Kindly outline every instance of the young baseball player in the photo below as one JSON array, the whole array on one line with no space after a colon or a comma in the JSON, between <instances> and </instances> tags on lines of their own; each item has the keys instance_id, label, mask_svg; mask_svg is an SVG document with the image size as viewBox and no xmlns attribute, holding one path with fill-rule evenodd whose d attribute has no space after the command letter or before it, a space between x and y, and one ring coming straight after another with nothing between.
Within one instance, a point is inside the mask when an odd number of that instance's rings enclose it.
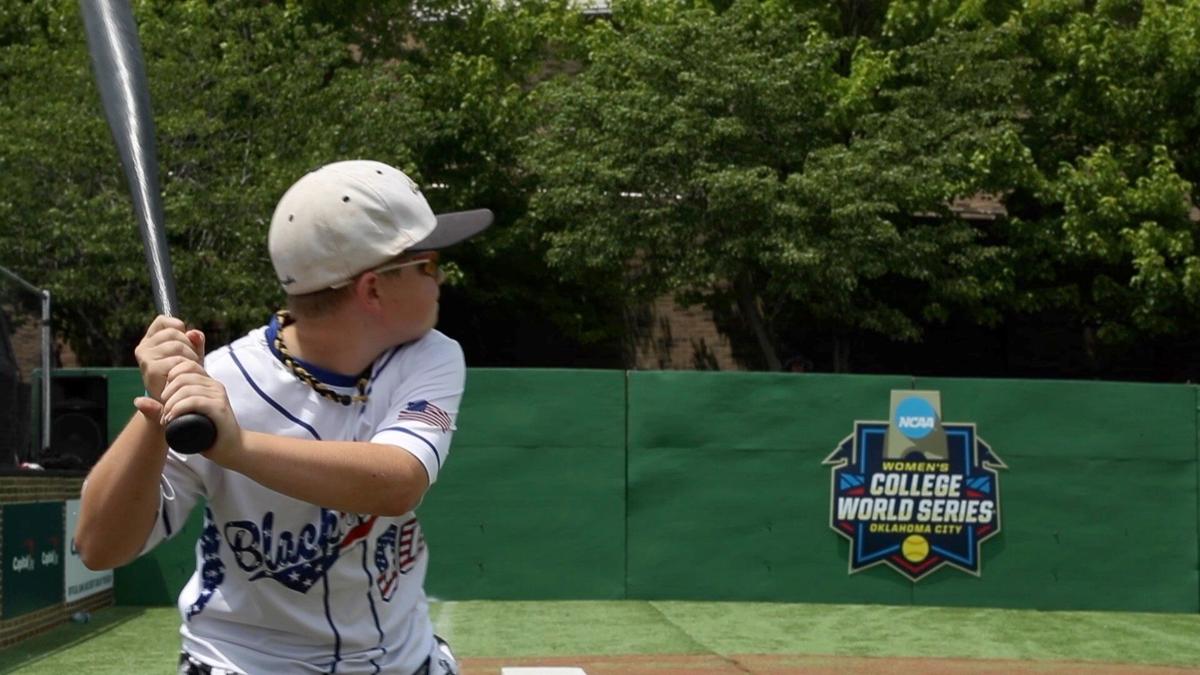
<instances>
[{"instance_id":1,"label":"young baseball player","mask_svg":"<svg viewBox=\"0 0 1200 675\"><path fill-rule=\"evenodd\" d=\"M385 673L433 675L458 672L453 656L434 634L422 586L429 556L414 510L445 464L464 386L464 360L459 344L435 330L441 274L436 251L482 231L492 220L487 210L436 218L415 183L399 170L379 162L351 161L328 165L301 178L281 199L272 218L268 240L271 259L289 302L267 325L204 357L204 335L173 318L156 317L135 352L147 394L134 402L138 412L88 476L75 543L89 568L121 566L175 533L197 502L204 501L204 527L196 548L196 571L178 598L183 646L178 673ZM183 455L166 448L164 424L190 411L207 415L217 426L216 446L203 454Z\"/></svg>"}]
</instances>

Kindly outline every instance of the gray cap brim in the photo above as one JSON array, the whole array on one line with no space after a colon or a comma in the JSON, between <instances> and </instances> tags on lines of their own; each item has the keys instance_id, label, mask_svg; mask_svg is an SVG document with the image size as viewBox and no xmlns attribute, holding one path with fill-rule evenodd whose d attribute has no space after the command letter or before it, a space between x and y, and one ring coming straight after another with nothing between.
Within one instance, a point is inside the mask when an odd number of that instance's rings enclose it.
<instances>
[{"instance_id":1,"label":"gray cap brim","mask_svg":"<svg viewBox=\"0 0 1200 675\"><path fill-rule=\"evenodd\" d=\"M491 225L494 219L494 213L488 209L477 209L441 214L436 215L437 224L433 231L426 237L409 248L410 251L425 251L441 249L454 245L480 233Z\"/></svg>"}]
</instances>

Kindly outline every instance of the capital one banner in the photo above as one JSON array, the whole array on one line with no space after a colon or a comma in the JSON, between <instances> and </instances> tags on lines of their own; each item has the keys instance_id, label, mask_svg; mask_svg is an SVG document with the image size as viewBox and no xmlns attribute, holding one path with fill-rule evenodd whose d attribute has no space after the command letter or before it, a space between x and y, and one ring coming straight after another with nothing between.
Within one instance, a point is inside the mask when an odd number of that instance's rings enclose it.
<instances>
[{"instance_id":1,"label":"capital one banner","mask_svg":"<svg viewBox=\"0 0 1200 675\"><path fill-rule=\"evenodd\" d=\"M66 501L66 529L63 540L69 542L65 561L64 588L64 595L67 602L72 602L113 587L113 572L109 570L98 572L90 570L84 565L76 550L73 537L79 517L80 499Z\"/></svg>"},{"instance_id":2,"label":"capital one banner","mask_svg":"<svg viewBox=\"0 0 1200 675\"><path fill-rule=\"evenodd\" d=\"M0 614L5 620L60 603L63 596L63 501L51 502L8 504L0 507L3 517L3 542L2 571L3 601Z\"/></svg>"}]
</instances>

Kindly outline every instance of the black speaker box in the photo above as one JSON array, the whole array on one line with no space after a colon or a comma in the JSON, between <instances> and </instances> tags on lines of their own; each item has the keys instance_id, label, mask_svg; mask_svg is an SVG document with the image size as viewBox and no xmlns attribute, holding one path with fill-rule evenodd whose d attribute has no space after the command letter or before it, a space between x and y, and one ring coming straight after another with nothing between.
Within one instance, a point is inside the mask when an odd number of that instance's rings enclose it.
<instances>
[{"instance_id":1,"label":"black speaker box","mask_svg":"<svg viewBox=\"0 0 1200 675\"><path fill-rule=\"evenodd\" d=\"M107 408L108 404L107 377L100 375L55 374L51 378L51 439L49 452L41 458L41 464L48 469L88 469L93 466L107 448L108 442Z\"/></svg>"}]
</instances>

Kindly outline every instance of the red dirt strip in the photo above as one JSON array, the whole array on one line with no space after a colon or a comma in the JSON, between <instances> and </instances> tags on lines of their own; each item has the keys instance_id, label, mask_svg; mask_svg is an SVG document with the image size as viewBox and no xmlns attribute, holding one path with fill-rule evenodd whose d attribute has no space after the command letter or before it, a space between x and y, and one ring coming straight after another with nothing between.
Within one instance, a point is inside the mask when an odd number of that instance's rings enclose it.
<instances>
[{"instance_id":1,"label":"red dirt strip","mask_svg":"<svg viewBox=\"0 0 1200 675\"><path fill-rule=\"evenodd\" d=\"M1086 662L898 657L808 656L796 655L735 655L727 657L709 655L638 655L510 658L463 658L464 675L497 675L504 666L538 667L571 666L583 668L588 675L708 675L745 674L756 675L842 675L846 674L921 675L996 675L1018 673L1042 673L1058 675L1175 675L1200 673L1200 668Z\"/></svg>"}]
</instances>

